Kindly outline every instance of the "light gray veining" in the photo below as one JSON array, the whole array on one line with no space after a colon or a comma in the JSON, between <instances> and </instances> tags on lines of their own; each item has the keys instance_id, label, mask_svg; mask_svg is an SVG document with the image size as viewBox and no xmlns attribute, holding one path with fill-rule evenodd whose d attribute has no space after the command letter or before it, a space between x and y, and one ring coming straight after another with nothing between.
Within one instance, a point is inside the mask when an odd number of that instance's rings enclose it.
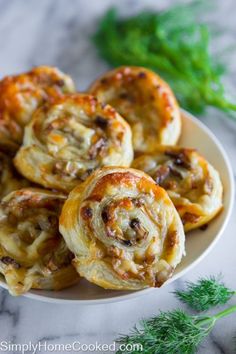
<instances>
[{"instance_id":1,"label":"light gray veining","mask_svg":"<svg viewBox=\"0 0 236 354\"><path fill-rule=\"evenodd\" d=\"M84 90L92 80L104 71L107 67L105 63L99 59L94 48L89 39L94 31L98 19L107 7L117 3L122 13L133 13L144 7L160 8L176 1L134 0L96 0L92 1L80 0L30 0L0 0L0 76L26 70L33 65L46 64L59 66L63 70L72 75L76 82L78 89ZM0 290L0 340L10 341L14 343L26 343L30 341L34 343L46 340L51 343L70 343L77 340L83 343L92 343L96 341L109 344L121 333L126 333L139 319L153 315L160 309L165 310L181 306L170 293L177 287L181 287L183 280L192 280L204 275L223 273L227 284L236 289L235 271L236 267L235 251L236 247L236 220L233 216L222 238L212 252L197 266L182 279L164 288L133 300L125 302L90 307L86 306L48 304L24 298L13 298L4 290ZM232 315L218 323L210 336L199 350L199 354L232 354L234 350L233 337L236 333L236 316ZM202 118L221 141L228 153L236 175L236 124L222 119L221 114L211 110L207 116ZM222 25L226 25L230 32L226 41L236 37L235 12L235 0L224 0L219 5L219 9L212 14ZM231 81L235 84L236 63L236 54L231 62Z\"/></svg>"}]
</instances>

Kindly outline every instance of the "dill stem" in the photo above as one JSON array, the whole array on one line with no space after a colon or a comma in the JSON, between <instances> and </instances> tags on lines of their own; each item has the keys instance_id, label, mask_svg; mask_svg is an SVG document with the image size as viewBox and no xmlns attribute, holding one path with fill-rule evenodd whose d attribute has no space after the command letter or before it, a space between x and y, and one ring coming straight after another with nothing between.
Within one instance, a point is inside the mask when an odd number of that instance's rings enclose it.
<instances>
[{"instance_id":1,"label":"dill stem","mask_svg":"<svg viewBox=\"0 0 236 354\"><path fill-rule=\"evenodd\" d=\"M209 327L213 327L216 321L219 319L229 315L230 314L236 312L236 305L229 307L229 308L218 313L212 316L206 317L197 321L197 325L199 325L201 326L206 324L210 322L211 322L211 326Z\"/></svg>"},{"instance_id":2,"label":"dill stem","mask_svg":"<svg viewBox=\"0 0 236 354\"><path fill-rule=\"evenodd\" d=\"M228 308L229 309L224 310L213 316L216 320L217 320L230 314L234 312L236 312L236 305L233 306Z\"/></svg>"}]
</instances>

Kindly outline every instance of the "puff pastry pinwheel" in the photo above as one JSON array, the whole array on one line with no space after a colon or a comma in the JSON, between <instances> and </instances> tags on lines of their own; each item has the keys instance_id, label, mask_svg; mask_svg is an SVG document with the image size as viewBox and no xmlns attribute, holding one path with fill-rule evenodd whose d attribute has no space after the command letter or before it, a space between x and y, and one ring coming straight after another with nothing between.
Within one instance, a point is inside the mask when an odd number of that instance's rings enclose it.
<instances>
[{"instance_id":1,"label":"puff pastry pinwheel","mask_svg":"<svg viewBox=\"0 0 236 354\"><path fill-rule=\"evenodd\" d=\"M28 72L23 74L12 76L8 76L0 81L0 142L8 146L16 151L18 147L22 142L24 126L28 123L31 118L32 114L38 107L46 102L51 102L56 97L75 91L74 85L72 79L54 67L41 66L35 68Z\"/></svg>"},{"instance_id":2,"label":"puff pastry pinwheel","mask_svg":"<svg viewBox=\"0 0 236 354\"><path fill-rule=\"evenodd\" d=\"M133 163L133 167L144 171L150 175L159 185L165 188L178 211L180 215L186 231L200 227L210 221L222 208L222 197L223 187L218 173L212 165L194 149L189 149L180 147L166 146L161 146L155 152L138 157Z\"/></svg>"},{"instance_id":3,"label":"puff pastry pinwheel","mask_svg":"<svg viewBox=\"0 0 236 354\"><path fill-rule=\"evenodd\" d=\"M29 186L30 183L25 179L18 174L13 165L11 157L7 156L7 155L0 151L0 200L6 195L11 192L18 189Z\"/></svg>"},{"instance_id":4,"label":"puff pastry pinwheel","mask_svg":"<svg viewBox=\"0 0 236 354\"><path fill-rule=\"evenodd\" d=\"M19 295L31 289L42 289L59 290L74 284L78 279L78 275L71 263L73 256L66 246L63 238L60 234L58 228L58 217L65 198L64 196L45 190L29 188L25 188L8 194L2 201L0 205L0 271L4 276L10 292L13 295Z\"/></svg>"},{"instance_id":5,"label":"puff pastry pinwheel","mask_svg":"<svg viewBox=\"0 0 236 354\"><path fill-rule=\"evenodd\" d=\"M99 100L111 104L128 122L131 126L132 130L134 150L137 152L148 152L154 150L158 144L166 144L171 145L176 143L179 137L181 128L181 121L179 108L174 95L170 88L158 75L151 71L141 67L130 67L126 66L110 71L106 73L92 84L89 90L93 95L97 96Z\"/></svg>"},{"instance_id":6,"label":"puff pastry pinwheel","mask_svg":"<svg viewBox=\"0 0 236 354\"><path fill-rule=\"evenodd\" d=\"M70 194L63 207L59 222L61 232L69 248L75 255L73 263L80 275L92 282L104 288L122 290L128 289L132 290L160 286L171 276L175 268L180 261L184 252L185 237L182 224L178 214L165 190L160 187L147 175L141 171L119 167L104 167L91 175L84 183L77 186Z\"/></svg>"},{"instance_id":7,"label":"puff pastry pinwheel","mask_svg":"<svg viewBox=\"0 0 236 354\"><path fill-rule=\"evenodd\" d=\"M26 127L23 145L18 152L15 159L15 164L17 168L26 178L46 187L69 191L77 184L86 179L91 172L101 166L112 165L129 166L133 158L133 153L130 127L125 121L111 106L100 103L95 97L84 94L67 95L51 104L36 111L29 125Z\"/></svg>"}]
</instances>

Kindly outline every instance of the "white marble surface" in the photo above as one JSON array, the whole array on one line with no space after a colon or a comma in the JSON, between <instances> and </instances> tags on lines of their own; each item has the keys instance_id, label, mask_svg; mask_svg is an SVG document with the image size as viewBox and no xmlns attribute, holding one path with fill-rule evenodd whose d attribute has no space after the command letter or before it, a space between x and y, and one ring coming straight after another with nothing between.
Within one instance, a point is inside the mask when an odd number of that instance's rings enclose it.
<instances>
[{"instance_id":1,"label":"white marble surface","mask_svg":"<svg viewBox=\"0 0 236 354\"><path fill-rule=\"evenodd\" d=\"M35 343L46 340L50 343L70 343L77 341L84 343L112 343L119 333L125 333L140 319L157 313L159 309L166 310L181 306L170 293L177 287L182 285L183 280L193 280L201 276L222 273L227 284L236 290L236 223L235 210L229 224L222 238L209 255L183 278L162 289L154 291L142 297L130 301L112 304L91 306L64 305L43 303L25 298L13 298L4 290L0 290L0 341L9 341L15 343ZM0 75L18 72L39 64L49 64L58 66L75 78L79 89L85 89L88 83L106 69L106 65L96 56L96 52L89 39L95 28L97 19L110 4L119 4L122 13L132 13L146 6L161 7L177 1L133 0L95 0L91 1L79 0L10 0L0 0ZM235 353L233 338L236 334L236 315L232 315L217 324L209 337L199 350L199 354ZM203 120L212 130L221 141L228 153L236 175L236 124L223 119L220 113L211 110ZM235 0L224 0L219 5L219 9L210 15L217 18L219 24L227 27L229 33L221 44L232 42L236 35L236 28L235 17L236 5ZM235 55L231 63L231 79L235 84L236 67ZM43 349L40 353L47 353ZM236 303L236 298L231 303Z\"/></svg>"}]
</instances>

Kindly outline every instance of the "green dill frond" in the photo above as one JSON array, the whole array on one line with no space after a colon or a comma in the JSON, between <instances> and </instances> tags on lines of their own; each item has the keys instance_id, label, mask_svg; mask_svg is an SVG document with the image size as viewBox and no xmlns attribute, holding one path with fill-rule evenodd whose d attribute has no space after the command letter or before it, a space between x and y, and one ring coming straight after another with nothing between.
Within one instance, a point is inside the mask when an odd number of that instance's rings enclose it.
<instances>
[{"instance_id":1,"label":"green dill frond","mask_svg":"<svg viewBox=\"0 0 236 354\"><path fill-rule=\"evenodd\" d=\"M219 277L210 276L212 277L199 279L196 283L190 282L186 282L186 290L178 290L174 292L174 293L179 300L187 304L188 306L197 311L204 311L216 306L226 304L229 300L235 293L235 292L226 287Z\"/></svg>"},{"instance_id":2,"label":"green dill frond","mask_svg":"<svg viewBox=\"0 0 236 354\"><path fill-rule=\"evenodd\" d=\"M211 31L208 25L197 21L209 8L209 2L196 0L189 3L175 6L159 12L143 11L134 16L120 19L116 9L109 10L101 20L93 39L100 55L112 66L129 65L143 66L155 71L159 74L169 83L176 95L182 107L195 113L204 113L207 106L212 106L226 112L235 118L236 104L230 102L226 95L222 81L222 76L226 69L226 65L222 65L217 56L210 55Z\"/></svg>"},{"instance_id":3,"label":"green dill frond","mask_svg":"<svg viewBox=\"0 0 236 354\"><path fill-rule=\"evenodd\" d=\"M212 322L209 317L209 325L204 324L204 327L200 323L199 318L189 315L180 309L168 312L162 312L157 316L141 322L141 329L134 328L130 335L122 336L117 340L117 344L141 344L143 348L142 353L145 354L190 354L195 352L200 343L208 334L212 326ZM140 354L140 350L128 351L117 350L117 354L124 354L129 353L136 354Z\"/></svg>"},{"instance_id":4,"label":"green dill frond","mask_svg":"<svg viewBox=\"0 0 236 354\"><path fill-rule=\"evenodd\" d=\"M236 312L236 305L225 309L211 316L192 316L179 309L166 312L161 312L156 316L141 322L139 328L135 326L129 335L121 335L116 341L119 346L119 348L116 353L119 354L143 354L190 354L195 353L199 345L202 341L210 332L218 320L231 314Z\"/></svg>"}]
</instances>

